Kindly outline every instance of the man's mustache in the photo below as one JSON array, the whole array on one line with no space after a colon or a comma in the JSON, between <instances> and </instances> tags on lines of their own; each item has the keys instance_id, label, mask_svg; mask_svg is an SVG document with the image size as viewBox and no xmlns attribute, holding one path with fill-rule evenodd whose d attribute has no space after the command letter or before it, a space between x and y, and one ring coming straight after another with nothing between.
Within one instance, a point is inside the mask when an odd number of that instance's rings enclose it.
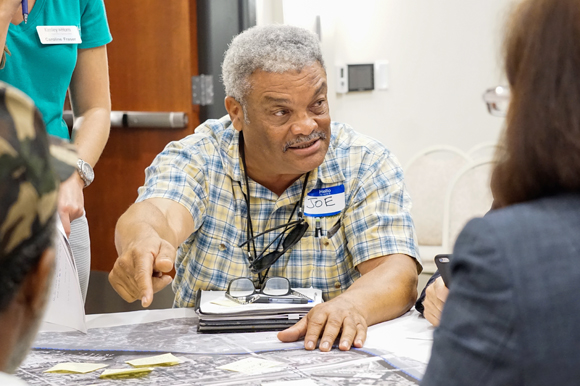
<instances>
[{"instance_id":1,"label":"man's mustache","mask_svg":"<svg viewBox=\"0 0 580 386\"><path fill-rule=\"evenodd\" d=\"M288 142L284 145L283 152L285 152L291 147L317 139L326 139L326 133L322 131L314 131L308 136L299 137L293 140Z\"/></svg>"}]
</instances>

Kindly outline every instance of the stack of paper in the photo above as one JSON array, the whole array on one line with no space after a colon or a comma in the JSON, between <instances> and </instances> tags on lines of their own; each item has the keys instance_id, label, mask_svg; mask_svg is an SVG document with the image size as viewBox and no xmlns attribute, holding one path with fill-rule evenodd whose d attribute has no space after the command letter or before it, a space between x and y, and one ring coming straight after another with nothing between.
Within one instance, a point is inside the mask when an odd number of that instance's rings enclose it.
<instances>
[{"instance_id":1,"label":"stack of paper","mask_svg":"<svg viewBox=\"0 0 580 386\"><path fill-rule=\"evenodd\" d=\"M56 221L57 232L55 234L54 245L56 252L56 264L46 311L42 322L74 329L86 333L84 302L79 282L78 274L71 248L60 219L58 217Z\"/></svg>"},{"instance_id":2,"label":"stack of paper","mask_svg":"<svg viewBox=\"0 0 580 386\"><path fill-rule=\"evenodd\" d=\"M309 312L314 306L323 302L320 290L312 288L298 288L294 290L314 300L304 304L264 303L256 303L241 305L225 297L225 291L197 291L196 311L199 316L198 332L238 332L261 331L271 331L282 330L293 325Z\"/></svg>"}]
</instances>

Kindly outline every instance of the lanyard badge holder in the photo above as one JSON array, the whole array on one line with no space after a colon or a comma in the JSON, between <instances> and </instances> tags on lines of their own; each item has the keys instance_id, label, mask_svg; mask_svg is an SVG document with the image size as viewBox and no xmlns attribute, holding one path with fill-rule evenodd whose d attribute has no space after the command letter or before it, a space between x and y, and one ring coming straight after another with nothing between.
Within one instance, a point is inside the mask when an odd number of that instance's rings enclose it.
<instances>
[{"instance_id":1,"label":"lanyard badge holder","mask_svg":"<svg viewBox=\"0 0 580 386\"><path fill-rule=\"evenodd\" d=\"M345 207L345 189L343 184L331 187L311 190L307 195L304 208L304 216L309 216L314 218L315 226L315 230L314 234L316 247L320 252L322 249L322 238L326 234L321 225L322 221L320 218L334 216L340 214Z\"/></svg>"}]
</instances>

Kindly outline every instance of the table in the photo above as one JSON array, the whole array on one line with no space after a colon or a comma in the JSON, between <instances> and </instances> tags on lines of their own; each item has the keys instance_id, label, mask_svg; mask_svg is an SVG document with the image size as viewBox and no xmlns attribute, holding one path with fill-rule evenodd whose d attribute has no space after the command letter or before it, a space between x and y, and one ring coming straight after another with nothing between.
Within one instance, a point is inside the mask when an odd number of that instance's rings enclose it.
<instances>
[{"instance_id":1,"label":"table","mask_svg":"<svg viewBox=\"0 0 580 386\"><path fill-rule=\"evenodd\" d=\"M144 384L168 386L173 385L292 385L292 380L301 385L385 385L417 385L423 374L430 355L433 327L413 309L399 318L370 327L364 348L345 352L335 349L327 353L303 350L303 342L283 343L278 341L274 332L227 334L197 334L197 317L193 309L166 309L107 314L87 315L88 334L65 330L57 326L44 326L35 343L35 347L16 374L31 385L125 385ZM126 360L154 355L170 352L184 360L182 364L171 367L159 367L146 377L117 380L98 379L99 371L87 374L52 374L43 372L55 364L69 361L106 363L110 368L127 367ZM248 374L216 369L220 366L250 357L272 360L281 364L262 373Z\"/></svg>"}]
</instances>

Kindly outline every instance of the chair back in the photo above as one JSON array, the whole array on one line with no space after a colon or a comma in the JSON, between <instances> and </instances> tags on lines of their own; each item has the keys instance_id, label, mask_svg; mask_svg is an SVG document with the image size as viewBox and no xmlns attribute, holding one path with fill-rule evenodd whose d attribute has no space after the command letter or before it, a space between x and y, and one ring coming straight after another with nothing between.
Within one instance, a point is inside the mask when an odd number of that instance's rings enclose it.
<instances>
[{"instance_id":1,"label":"chair back","mask_svg":"<svg viewBox=\"0 0 580 386\"><path fill-rule=\"evenodd\" d=\"M467 153L470 158L475 161L482 160L490 160L494 159L495 154L497 150L498 146L496 142L485 142L477 145L471 148Z\"/></svg>"},{"instance_id":2,"label":"chair back","mask_svg":"<svg viewBox=\"0 0 580 386\"><path fill-rule=\"evenodd\" d=\"M461 170L450 184L445 201L443 228L443 245L445 249L452 250L456 240L459 234L468 221L476 217L481 217L490 210L493 200L491 192L490 183L491 174L494 163L491 159L474 161Z\"/></svg>"},{"instance_id":3,"label":"chair back","mask_svg":"<svg viewBox=\"0 0 580 386\"><path fill-rule=\"evenodd\" d=\"M405 169L405 182L413 203L411 212L415 226L419 245L441 246L445 197L450 183L458 172L469 163L470 159L463 151L450 146L437 146L425 150L413 157Z\"/></svg>"}]
</instances>

